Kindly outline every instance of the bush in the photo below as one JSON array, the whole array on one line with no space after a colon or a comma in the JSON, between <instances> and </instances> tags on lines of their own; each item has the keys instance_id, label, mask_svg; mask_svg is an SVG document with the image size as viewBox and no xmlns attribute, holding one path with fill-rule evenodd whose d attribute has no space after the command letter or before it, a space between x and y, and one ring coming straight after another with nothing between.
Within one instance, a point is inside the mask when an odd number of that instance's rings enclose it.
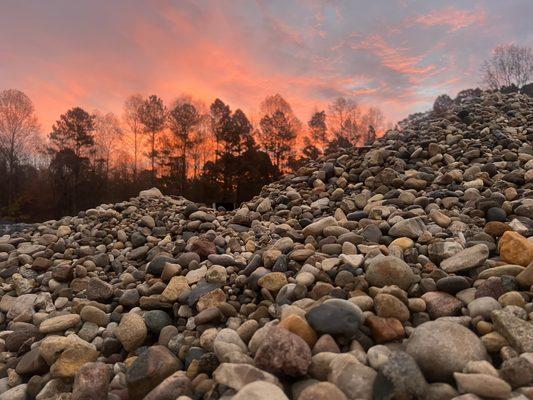
<instances>
[{"instance_id":1,"label":"bush","mask_svg":"<svg viewBox=\"0 0 533 400\"><path fill-rule=\"evenodd\" d=\"M528 84L527 84L523 86L522 87L520 91L523 94L527 95L531 97L533 97L533 82Z\"/></svg>"},{"instance_id":2,"label":"bush","mask_svg":"<svg viewBox=\"0 0 533 400\"><path fill-rule=\"evenodd\" d=\"M443 114L449 110L452 106L453 104L453 100L446 94L444 94L437 97L433 105L433 112L439 115Z\"/></svg>"}]
</instances>

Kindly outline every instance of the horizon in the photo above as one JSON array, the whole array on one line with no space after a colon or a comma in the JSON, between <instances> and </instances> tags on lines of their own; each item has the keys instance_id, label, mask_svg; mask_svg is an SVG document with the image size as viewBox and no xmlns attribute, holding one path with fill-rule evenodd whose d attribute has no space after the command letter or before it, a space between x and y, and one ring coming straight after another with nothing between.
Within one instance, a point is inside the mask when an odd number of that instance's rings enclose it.
<instances>
[{"instance_id":1,"label":"horizon","mask_svg":"<svg viewBox=\"0 0 533 400\"><path fill-rule=\"evenodd\" d=\"M240 108L252 118L265 96L278 93L288 100L300 120L305 123L314 110L325 109L337 96L354 97L363 107L378 106L392 124L412 113L428 110L436 96L445 93L453 96L462 89L479 86L479 68L496 45L512 43L522 45L533 42L533 32L528 26L528 16L533 13L533 2L518 0L509 2L479 1L467 4L457 1L441 2L381 1L371 5L358 3L326 2L192 2L112 2L75 3L58 0L47 2L4 2L0 16L0 35L9 39L0 42L0 89L20 89L32 99L44 134L48 134L54 121L71 107L79 106L89 111L112 112L120 116L125 99L132 94L159 95L167 104L181 95L189 95L209 105L217 97L235 109Z\"/></svg>"}]
</instances>

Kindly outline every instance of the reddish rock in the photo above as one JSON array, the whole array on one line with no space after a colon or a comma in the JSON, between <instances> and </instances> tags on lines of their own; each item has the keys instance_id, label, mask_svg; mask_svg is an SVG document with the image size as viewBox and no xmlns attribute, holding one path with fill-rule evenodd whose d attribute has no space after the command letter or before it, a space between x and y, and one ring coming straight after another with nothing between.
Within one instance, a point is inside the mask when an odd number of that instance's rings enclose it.
<instances>
[{"instance_id":1,"label":"reddish rock","mask_svg":"<svg viewBox=\"0 0 533 400\"><path fill-rule=\"evenodd\" d=\"M311 362L311 350L305 341L301 338L285 329L278 327L272 327L257 351L254 360L257 367L278 376L285 376L298 377L306 374Z\"/></svg>"},{"instance_id":2,"label":"reddish rock","mask_svg":"<svg viewBox=\"0 0 533 400\"><path fill-rule=\"evenodd\" d=\"M436 319L442 317L459 315L463 304L460 300L453 296L445 292L432 291L434 292L429 292L422 295L422 299L426 302L427 310L429 314L432 319Z\"/></svg>"},{"instance_id":3,"label":"reddish rock","mask_svg":"<svg viewBox=\"0 0 533 400\"><path fill-rule=\"evenodd\" d=\"M206 259L210 254L216 254L216 247L214 243L205 239L200 239L196 241L191 245L191 251L194 252L199 255L202 259Z\"/></svg>"}]
</instances>

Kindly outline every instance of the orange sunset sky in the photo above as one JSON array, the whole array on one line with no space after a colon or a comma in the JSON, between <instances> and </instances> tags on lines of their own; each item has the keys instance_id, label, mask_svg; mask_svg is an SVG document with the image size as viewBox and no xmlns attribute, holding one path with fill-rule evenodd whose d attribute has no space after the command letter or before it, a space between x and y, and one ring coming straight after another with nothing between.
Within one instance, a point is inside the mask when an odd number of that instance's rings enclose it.
<instances>
[{"instance_id":1,"label":"orange sunset sky","mask_svg":"<svg viewBox=\"0 0 533 400\"><path fill-rule=\"evenodd\" d=\"M33 100L44 132L48 133L54 120L70 107L81 106L90 111L97 109L121 114L123 101L130 93L157 94L167 102L182 94L189 94L208 103L216 97L251 114L266 95L278 92L290 102L299 118L306 122L314 108L323 108L337 96L355 96L362 105L378 105L389 120L395 121L413 112L427 109L439 93L455 95L459 90L479 85L479 67L495 45L511 43L530 46L533 42L533 0L481 1L439 1L379 0L365 1L201 0L197 1L75 0L1 0L0 5L0 89L16 88L25 92Z\"/></svg>"}]
</instances>

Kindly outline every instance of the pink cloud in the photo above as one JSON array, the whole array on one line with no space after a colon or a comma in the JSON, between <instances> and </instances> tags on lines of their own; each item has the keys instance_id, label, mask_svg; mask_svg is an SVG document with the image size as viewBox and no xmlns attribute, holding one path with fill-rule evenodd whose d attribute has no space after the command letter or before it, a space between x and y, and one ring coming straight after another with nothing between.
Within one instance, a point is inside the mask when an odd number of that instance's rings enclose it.
<instances>
[{"instance_id":1,"label":"pink cloud","mask_svg":"<svg viewBox=\"0 0 533 400\"><path fill-rule=\"evenodd\" d=\"M434 10L426 14L418 16L414 19L418 23L427 26L449 26L449 32L454 32L467 27L475 25L483 25L486 20L486 14L484 10L480 8L472 11L458 9L452 6L451 6L444 9Z\"/></svg>"}]
</instances>

